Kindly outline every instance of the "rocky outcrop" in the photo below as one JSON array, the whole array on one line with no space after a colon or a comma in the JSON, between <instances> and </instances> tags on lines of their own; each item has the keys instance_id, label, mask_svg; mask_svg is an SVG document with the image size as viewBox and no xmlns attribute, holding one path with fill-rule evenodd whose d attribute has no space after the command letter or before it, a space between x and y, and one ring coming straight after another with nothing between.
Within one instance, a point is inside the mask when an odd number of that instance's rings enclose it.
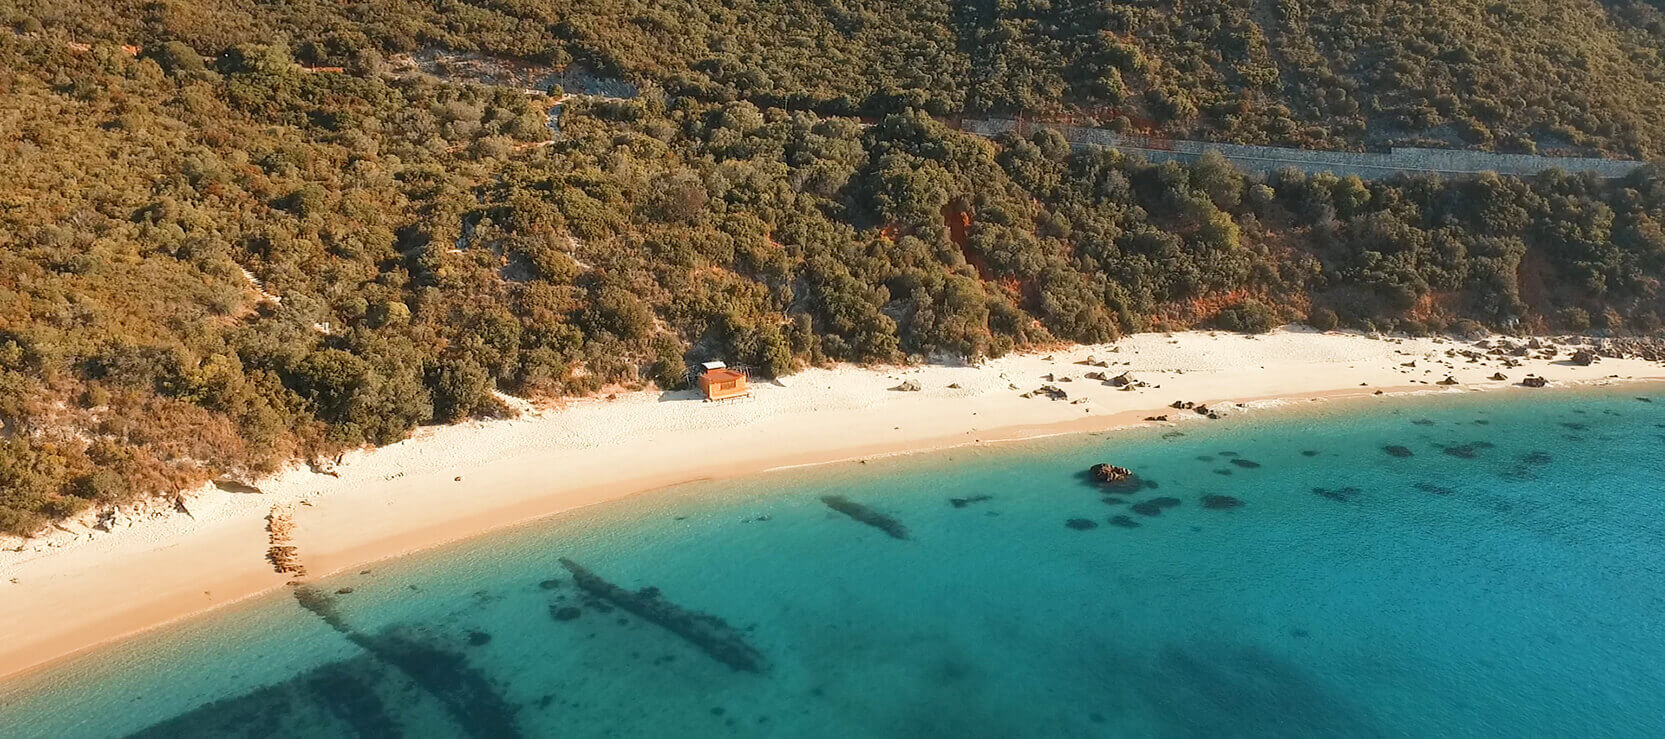
<instances>
[{"instance_id":1,"label":"rocky outcrop","mask_svg":"<svg viewBox=\"0 0 1665 739\"><path fill-rule=\"evenodd\" d=\"M1589 349L1579 349L1574 351L1570 358L1573 363L1580 366L1589 366L1598 361L1597 355Z\"/></svg>"},{"instance_id":2,"label":"rocky outcrop","mask_svg":"<svg viewBox=\"0 0 1665 739\"><path fill-rule=\"evenodd\" d=\"M1126 468L1105 463L1094 464L1089 470L1089 473L1095 481L1102 483L1122 483L1133 479L1133 472Z\"/></svg>"},{"instance_id":3,"label":"rocky outcrop","mask_svg":"<svg viewBox=\"0 0 1665 739\"><path fill-rule=\"evenodd\" d=\"M1522 380L1520 384L1525 387L1534 388L1541 388L1546 387L1548 383L1547 379L1539 376L1529 375Z\"/></svg>"},{"instance_id":4,"label":"rocky outcrop","mask_svg":"<svg viewBox=\"0 0 1665 739\"><path fill-rule=\"evenodd\" d=\"M908 392L919 392L922 388L920 383L917 380L909 379L889 389L893 391Z\"/></svg>"}]
</instances>

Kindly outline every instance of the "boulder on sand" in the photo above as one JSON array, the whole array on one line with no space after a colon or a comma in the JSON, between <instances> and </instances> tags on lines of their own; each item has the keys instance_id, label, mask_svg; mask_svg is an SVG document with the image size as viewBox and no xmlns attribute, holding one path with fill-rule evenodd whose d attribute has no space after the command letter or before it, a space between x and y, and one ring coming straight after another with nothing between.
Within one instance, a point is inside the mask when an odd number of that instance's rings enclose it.
<instances>
[{"instance_id":1,"label":"boulder on sand","mask_svg":"<svg viewBox=\"0 0 1665 739\"><path fill-rule=\"evenodd\" d=\"M1526 387L1533 388L1542 388L1547 386L1547 379L1539 376L1528 376L1522 380L1521 384Z\"/></svg>"},{"instance_id":2,"label":"boulder on sand","mask_svg":"<svg viewBox=\"0 0 1665 739\"><path fill-rule=\"evenodd\" d=\"M1579 349L1572 354L1571 361L1575 364L1581 366L1589 366L1597 361L1598 357L1591 351L1587 349Z\"/></svg>"}]
</instances>

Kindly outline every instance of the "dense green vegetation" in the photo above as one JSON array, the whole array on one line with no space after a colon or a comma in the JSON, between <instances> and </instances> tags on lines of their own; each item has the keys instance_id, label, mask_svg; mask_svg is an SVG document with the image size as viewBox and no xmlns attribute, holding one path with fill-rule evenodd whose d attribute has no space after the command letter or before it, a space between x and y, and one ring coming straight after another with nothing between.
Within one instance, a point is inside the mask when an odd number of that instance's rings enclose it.
<instances>
[{"instance_id":1,"label":"dense green vegetation","mask_svg":"<svg viewBox=\"0 0 1665 739\"><path fill-rule=\"evenodd\" d=\"M1551 173L1536 178L1406 179L1377 183L1323 176L1244 177L1222 159L1155 167L1108 150L1072 150L1052 132L992 142L960 134L927 114L970 106L986 85L955 93L957 41L885 37L877 20L858 25L894 54L941 47L943 79L914 82L873 125L813 111L835 89L871 83L884 69L843 76L837 54L779 58L780 47L750 47L799 98L712 82L711 73L610 64L663 82L633 101L575 97L566 104L558 140L544 123L549 97L386 72L367 51L431 43L597 61L567 41L534 44L542 27L578 32L556 14L534 24L466 25L507 12L410 4L284 3L252 17L229 2L119 7L136 25L113 24L103 10L40 4L0 44L0 532L21 532L94 503L169 493L219 474L261 474L286 461L400 439L415 425L508 413L494 390L533 398L680 382L685 361L720 357L778 375L807 363L998 355L1023 344L1109 340L1124 332L1203 325L1259 331L1286 320L1410 332L1472 328L1658 331L1665 262L1665 178L1649 168L1615 183ZM293 60L347 61L345 73L308 72ZM142 41L132 55L113 43L71 44L87 37ZM793 77L810 56L829 66L824 75ZM787 2L745 11L774 14L813 6ZM1056 92L1036 76L1032 104ZM883 66L886 57L848 51L848 57ZM666 12L673 23L718 15ZM310 40L291 48L275 32Z\"/></svg>"},{"instance_id":2,"label":"dense green vegetation","mask_svg":"<svg viewBox=\"0 0 1665 739\"><path fill-rule=\"evenodd\" d=\"M660 86L673 95L838 114L899 112L912 106L937 114L1000 112L1081 113L1108 124L1178 136L1350 148L1398 140L1513 151L1569 147L1652 157L1665 152L1665 13L1651 0L1115 0L391 0L249 3L236 0L0 0L0 19L60 30L79 39L150 45L177 39L206 54L287 33L304 63L350 65L427 48L482 52L562 66L572 62Z\"/></svg>"}]
</instances>

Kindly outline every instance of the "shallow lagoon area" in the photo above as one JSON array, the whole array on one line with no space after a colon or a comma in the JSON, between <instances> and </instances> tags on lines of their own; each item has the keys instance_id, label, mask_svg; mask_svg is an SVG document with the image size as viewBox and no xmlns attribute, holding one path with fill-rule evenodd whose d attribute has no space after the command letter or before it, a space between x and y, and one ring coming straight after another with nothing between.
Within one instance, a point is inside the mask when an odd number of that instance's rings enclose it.
<instances>
[{"instance_id":1,"label":"shallow lagoon area","mask_svg":"<svg viewBox=\"0 0 1665 739\"><path fill-rule=\"evenodd\" d=\"M1309 405L1200 422L801 469L655 492L287 589L93 653L0 687L0 734L7 737L206 736L992 736L1658 736L1665 733L1665 426L1665 389L1640 386L1599 390L1451 394ZM1102 487L1084 474L1097 461L1130 467L1138 480Z\"/></svg>"}]
</instances>

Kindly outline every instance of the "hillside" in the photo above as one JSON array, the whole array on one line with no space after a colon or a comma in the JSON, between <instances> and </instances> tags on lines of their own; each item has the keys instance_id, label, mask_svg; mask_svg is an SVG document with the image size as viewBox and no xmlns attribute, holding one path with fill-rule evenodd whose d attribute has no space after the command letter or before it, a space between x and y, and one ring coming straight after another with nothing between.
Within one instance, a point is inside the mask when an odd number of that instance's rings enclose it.
<instances>
[{"instance_id":1,"label":"hillside","mask_svg":"<svg viewBox=\"0 0 1665 739\"><path fill-rule=\"evenodd\" d=\"M757 104L831 114L883 114L918 107L939 115L1027 112L1182 137L1350 149L1396 142L1517 151L1600 151L1648 158L1665 152L1665 133L1654 123L1665 116L1665 14L1646 0L1201 0L1194 2L1071 0L951 3L940 0L734 1L690 0L544 0L245 3L232 0L65 2L51 0L0 1L0 20L61 31L76 38L142 45L178 39L211 56L237 43L266 42L287 33L301 61L321 65L374 64L377 58L427 49L478 52L563 66L572 62L716 103L745 98Z\"/></svg>"},{"instance_id":2,"label":"hillside","mask_svg":"<svg viewBox=\"0 0 1665 739\"><path fill-rule=\"evenodd\" d=\"M979 358L1052 342L1100 342L1128 332L1202 325L1256 331L1286 320L1410 332L1476 329L1658 332L1665 303L1665 180L1651 168L1614 182L1550 173L1532 178L1397 179L1378 182L1292 174L1248 179L1219 158L1155 167L1104 149L1073 150L1050 131L990 141L961 133L918 109L861 119L672 92L706 83L666 81L632 100L574 97L564 102L558 139L546 123L556 99L515 88L463 84L390 70L357 53L342 71L314 71L295 61L336 62L354 44L326 53L276 37L329 39L339 26L393 47L375 16L351 23L328 13L395 8L395 4L287 4L258 20L217 4L133 7L137 26L98 25L103 11L72 7L0 40L0 280L0 531L24 532L89 505L167 494L222 474L256 475L295 459L323 460L344 448L397 441L418 425L509 413L498 392L539 399L680 382L685 362L719 357L773 376L812 363L896 361L942 354ZM439 17L410 7L408 45L462 40L418 30ZM479 47L506 51L523 30L473 32ZM266 42L197 50L271 32ZM859 81L829 73L825 85Z\"/></svg>"}]
</instances>

